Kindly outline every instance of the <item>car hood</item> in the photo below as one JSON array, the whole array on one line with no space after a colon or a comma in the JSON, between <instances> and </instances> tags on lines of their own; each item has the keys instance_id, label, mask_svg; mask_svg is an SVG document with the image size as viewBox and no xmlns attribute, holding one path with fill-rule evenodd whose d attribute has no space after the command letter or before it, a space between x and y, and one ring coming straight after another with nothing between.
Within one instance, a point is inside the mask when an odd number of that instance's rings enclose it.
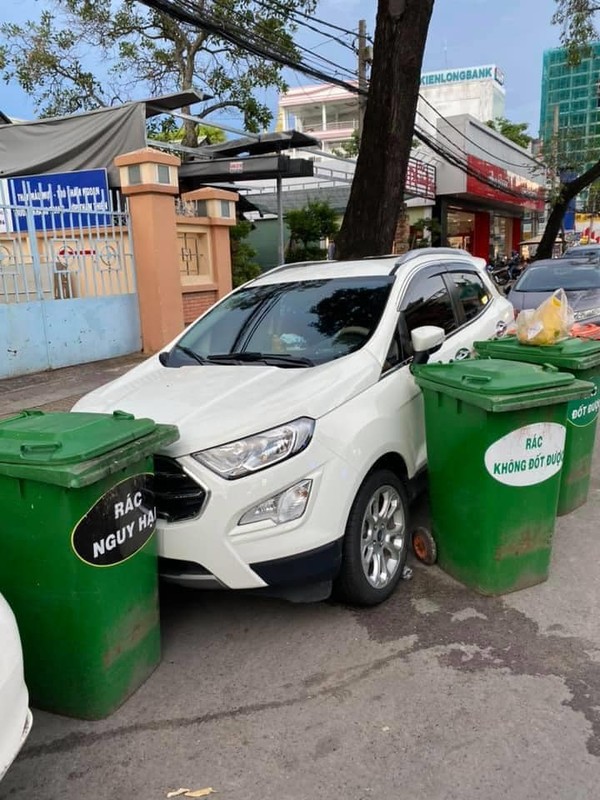
<instances>
[{"instance_id":1,"label":"car hood","mask_svg":"<svg viewBox=\"0 0 600 800\"><path fill-rule=\"evenodd\" d=\"M596 289L587 289L583 290L578 290L566 291L567 299L573 311L581 311L596 308L600 308L600 290ZM551 296L552 292L519 292L512 290L509 294L508 298L516 310L537 308L545 299Z\"/></svg>"},{"instance_id":2,"label":"car hood","mask_svg":"<svg viewBox=\"0 0 600 800\"><path fill-rule=\"evenodd\" d=\"M149 417L158 422L178 425L181 435L179 440L164 451L176 457L214 446L282 424L302 416L317 419L363 391L378 380L382 368L375 358L365 347L358 352L332 362L312 368L283 368L253 364L241 365L209 365L166 368L154 357L123 376L83 397L74 407L74 411L111 412L118 409L132 413L137 417Z\"/></svg>"}]
</instances>

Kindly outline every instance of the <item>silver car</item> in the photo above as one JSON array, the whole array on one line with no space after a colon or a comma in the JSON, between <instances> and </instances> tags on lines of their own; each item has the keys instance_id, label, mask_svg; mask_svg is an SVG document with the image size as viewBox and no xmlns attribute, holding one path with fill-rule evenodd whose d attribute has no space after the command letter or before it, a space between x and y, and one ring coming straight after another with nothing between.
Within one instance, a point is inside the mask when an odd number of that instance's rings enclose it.
<instances>
[{"instance_id":1,"label":"silver car","mask_svg":"<svg viewBox=\"0 0 600 800\"><path fill-rule=\"evenodd\" d=\"M508 298L517 313L524 309L535 309L555 291L560 288L564 289L575 316L576 322L600 322L600 260L574 259L561 258L536 261L525 269L508 294Z\"/></svg>"}]
</instances>

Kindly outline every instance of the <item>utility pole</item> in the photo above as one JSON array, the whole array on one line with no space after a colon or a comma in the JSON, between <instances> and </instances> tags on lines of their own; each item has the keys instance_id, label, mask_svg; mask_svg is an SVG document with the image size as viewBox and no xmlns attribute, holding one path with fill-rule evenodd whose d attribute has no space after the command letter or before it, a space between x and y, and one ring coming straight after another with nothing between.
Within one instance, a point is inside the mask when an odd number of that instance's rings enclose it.
<instances>
[{"instance_id":1,"label":"utility pole","mask_svg":"<svg viewBox=\"0 0 600 800\"><path fill-rule=\"evenodd\" d=\"M361 92L358 99L359 110L358 129L359 141L362 137L364 120L367 98L363 92L366 92L368 87L367 78L367 65L372 59L370 50L367 46L367 33L366 20L360 19L358 26L358 87Z\"/></svg>"}]
</instances>

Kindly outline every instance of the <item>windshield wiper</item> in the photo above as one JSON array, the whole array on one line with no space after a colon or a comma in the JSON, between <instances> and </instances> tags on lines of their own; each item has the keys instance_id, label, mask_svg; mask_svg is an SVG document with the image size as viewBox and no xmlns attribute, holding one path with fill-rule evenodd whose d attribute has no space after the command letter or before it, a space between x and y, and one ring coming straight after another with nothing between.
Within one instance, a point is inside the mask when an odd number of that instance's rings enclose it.
<instances>
[{"instance_id":1,"label":"windshield wiper","mask_svg":"<svg viewBox=\"0 0 600 800\"><path fill-rule=\"evenodd\" d=\"M298 367L307 367L314 366L314 362L308 358L286 354L279 354L263 353L251 351L239 351L235 352L207 356L207 360L211 363L263 363L268 365Z\"/></svg>"},{"instance_id":2,"label":"windshield wiper","mask_svg":"<svg viewBox=\"0 0 600 800\"><path fill-rule=\"evenodd\" d=\"M200 355L190 348L180 344L175 344L173 349L179 350L187 355L193 359L198 363L202 365L208 363L207 359Z\"/></svg>"}]
</instances>

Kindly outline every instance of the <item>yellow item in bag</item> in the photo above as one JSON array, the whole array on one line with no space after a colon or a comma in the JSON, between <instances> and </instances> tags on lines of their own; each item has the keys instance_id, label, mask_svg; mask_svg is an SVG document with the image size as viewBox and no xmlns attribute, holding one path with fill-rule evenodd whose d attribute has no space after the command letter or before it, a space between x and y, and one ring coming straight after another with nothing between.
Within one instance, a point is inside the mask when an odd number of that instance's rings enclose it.
<instances>
[{"instance_id":1,"label":"yellow item in bag","mask_svg":"<svg viewBox=\"0 0 600 800\"><path fill-rule=\"evenodd\" d=\"M536 309L528 309L521 311L517 318L517 338L523 344L541 346L551 345L569 336L570 331L574 323L574 318L572 310L569 305L566 294L563 289L558 289Z\"/></svg>"}]
</instances>

